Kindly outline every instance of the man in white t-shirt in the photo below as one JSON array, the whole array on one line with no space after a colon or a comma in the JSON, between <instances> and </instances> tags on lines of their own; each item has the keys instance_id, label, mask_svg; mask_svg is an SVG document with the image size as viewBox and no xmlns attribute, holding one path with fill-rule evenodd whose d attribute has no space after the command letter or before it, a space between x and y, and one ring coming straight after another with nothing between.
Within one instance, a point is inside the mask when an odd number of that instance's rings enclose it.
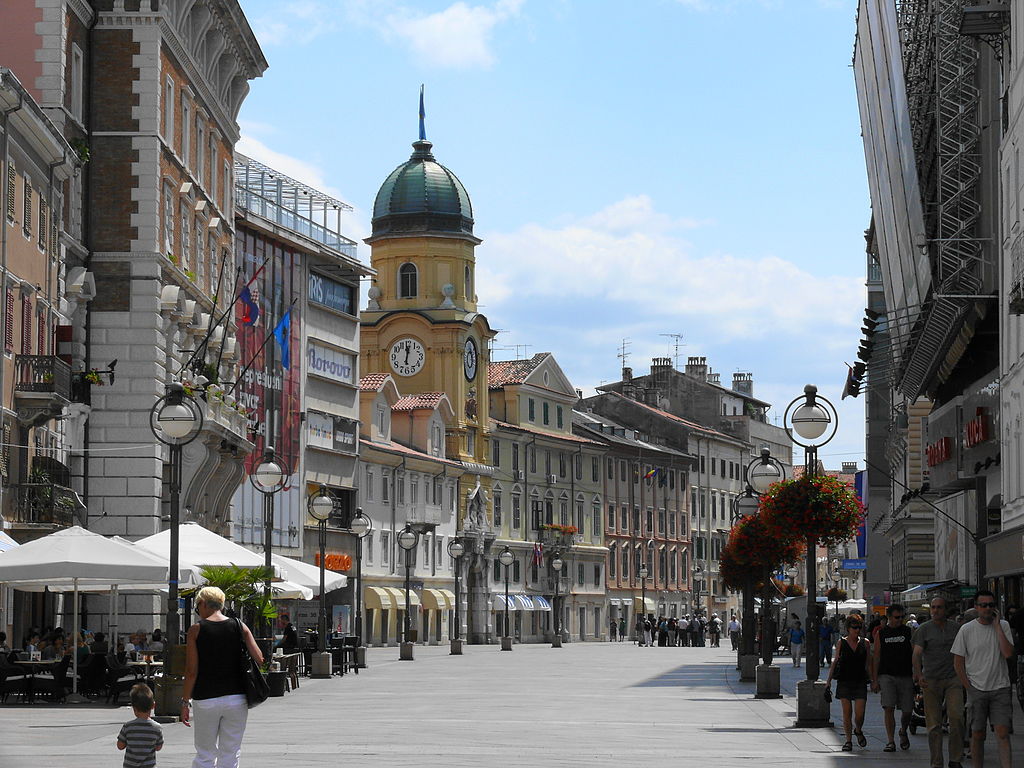
<instances>
[{"instance_id":1,"label":"man in white t-shirt","mask_svg":"<svg viewBox=\"0 0 1024 768\"><path fill-rule=\"evenodd\" d=\"M728 625L728 630L733 651L738 649L739 645L741 625L734 615Z\"/></svg>"},{"instance_id":2,"label":"man in white t-shirt","mask_svg":"<svg viewBox=\"0 0 1024 768\"><path fill-rule=\"evenodd\" d=\"M979 590L976 599L977 619L966 623L961 627L951 648L956 672L966 692L971 732L971 753L974 768L983 768L986 722L991 722L996 734L1001 768L1011 768L1011 747L1009 736L1012 712L1012 701L1007 661L1013 654L1012 636L1008 622L999 618L995 595L987 590Z\"/></svg>"}]
</instances>

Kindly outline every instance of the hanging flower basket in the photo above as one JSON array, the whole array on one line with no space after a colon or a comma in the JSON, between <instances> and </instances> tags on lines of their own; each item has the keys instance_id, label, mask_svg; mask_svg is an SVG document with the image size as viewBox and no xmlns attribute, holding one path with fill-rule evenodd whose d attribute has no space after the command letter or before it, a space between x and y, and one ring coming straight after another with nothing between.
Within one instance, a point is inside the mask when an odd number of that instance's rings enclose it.
<instances>
[{"instance_id":1,"label":"hanging flower basket","mask_svg":"<svg viewBox=\"0 0 1024 768\"><path fill-rule=\"evenodd\" d=\"M802 544L799 539L771 536L760 516L745 517L733 526L728 540L720 555L719 570L725 584L729 589L742 589L748 579L763 581L767 572L781 565L797 564L803 553Z\"/></svg>"},{"instance_id":2,"label":"hanging flower basket","mask_svg":"<svg viewBox=\"0 0 1024 768\"><path fill-rule=\"evenodd\" d=\"M542 524L540 530L556 532L565 535L572 535L578 533L579 529L575 526L570 525L552 524Z\"/></svg>"},{"instance_id":3,"label":"hanging flower basket","mask_svg":"<svg viewBox=\"0 0 1024 768\"><path fill-rule=\"evenodd\" d=\"M826 596L827 600L831 602L845 602L849 596L846 591L837 587L832 587L827 591Z\"/></svg>"},{"instance_id":4,"label":"hanging flower basket","mask_svg":"<svg viewBox=\"0 0 1024 768\"><path fill-rule=\"evenodd\" d=\"M762 498L759 516L769 537L780 539L798 538L804 542L811 538L823 546L834 546L849 540L854 534L864 515L863 507L853 490L832 476L807 476L774 484Z\"/></svg>"}]
</instances>

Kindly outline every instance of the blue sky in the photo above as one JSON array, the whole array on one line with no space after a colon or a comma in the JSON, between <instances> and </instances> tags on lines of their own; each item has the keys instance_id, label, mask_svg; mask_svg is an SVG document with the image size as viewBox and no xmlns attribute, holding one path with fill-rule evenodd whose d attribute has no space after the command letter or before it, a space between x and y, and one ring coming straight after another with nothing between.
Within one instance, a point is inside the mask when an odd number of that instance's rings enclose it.
<instances>
[{"instance_id":1,"label":"blue sky","mask_svg":"<svg viewBox=\"0 0 1024 768\"><path fill-rule=\"evenodd\" d=\"M840 406L841 430L822 455L829 467L863 456L863 400L839 401L847 363L854 360L864 303L864 232L870 215L852 70L855 0L488 0L403 2L390 0L241 0L271 67L253 84L239 119L244 135L238 149L349 202L356 210L345 223L348 236L365 237L375 192L388 173L407 158L416 135L418 86L426 84L427 132L438 160L458 175L472 196L478 236L478 295L492 326L502 329L494 357L552 351L574 384L585 389L619 378L618 346L628 337L633 371L646 374L652 356L672 355L670 332L684 335L680 356L703 355L727 383L735 370L754 373L755 393L782 410L810 381Z\"/></svg>"}]
</instances>

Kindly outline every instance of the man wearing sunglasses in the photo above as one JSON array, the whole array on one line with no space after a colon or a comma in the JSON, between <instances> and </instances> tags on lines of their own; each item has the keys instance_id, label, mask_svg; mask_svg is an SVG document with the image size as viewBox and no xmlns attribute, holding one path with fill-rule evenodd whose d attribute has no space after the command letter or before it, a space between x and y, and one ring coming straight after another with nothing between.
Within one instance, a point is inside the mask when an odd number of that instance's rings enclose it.
<instances>
[{"instance_id":1,"label":"man wearing sunglasses","mask_svg":"<svg viewBox=\"0 0 1024 768\"><path fill-rule=\"evenodd\" d=\"M1014 653L1009 623L999 618L995 595L987 590L979 590L976 600L977 619L966 623L961 627L951 648L956 672L967 693L971 733L971 755L974 768L982 768L984 759L984 745L987 723L991 722L996 734L1001 768L1011 768L1011 746L1009 738L1012 710L1009 675L1006 660Z\"/></svg>"}]
</instances>

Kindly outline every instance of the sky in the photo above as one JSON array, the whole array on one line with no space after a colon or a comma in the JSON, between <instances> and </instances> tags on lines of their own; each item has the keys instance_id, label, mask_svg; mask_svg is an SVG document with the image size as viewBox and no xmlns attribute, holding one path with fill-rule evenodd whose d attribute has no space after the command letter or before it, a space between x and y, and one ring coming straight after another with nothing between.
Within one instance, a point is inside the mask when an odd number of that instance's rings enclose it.
<instances>
[{"instance_id":1,"label":"sky","mask_svg":"<svg viewBox=\"0 0 1024 768\"><path fill-rule=\"evenodd\" d=\"M772 403L772 421L812 382L839 408L839 432L820 454L827 467L864 458L864 399L840 400L848 363L854 363L865 302L865 231L870 213L852 65L856 0L465 0L240 0L270 66L252 86L240 112L240 151L350 204L344 232L357 241L369 234L373 197L388 174L407 159L417 136L419 85L426 87L426 131L436 158L459 177L471 195L477 236L477 289L481 310L501 332L493 344L495 360L551 352L574 384L585 391L621 377L623 339L635 375L647 374L652 357L674 357L677 333L680 368L689 356L705 356L727 387L736 371L753 373L755 396ZM370 246L359 244L360 259L369 262Z\"/></svg>"}]
</instances>

